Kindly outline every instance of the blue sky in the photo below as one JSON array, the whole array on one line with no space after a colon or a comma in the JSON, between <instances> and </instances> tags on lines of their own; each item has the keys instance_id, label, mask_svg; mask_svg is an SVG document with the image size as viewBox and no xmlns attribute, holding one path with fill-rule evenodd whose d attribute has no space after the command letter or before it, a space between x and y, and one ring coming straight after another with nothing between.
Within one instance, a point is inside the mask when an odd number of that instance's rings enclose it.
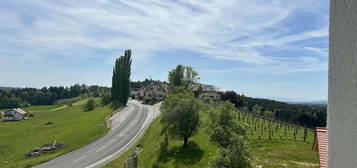
<instances>
[{"instance_id":1,"label":"blue sky","mask_svg":"<svg viewBox=\"0 0 357 168\"><path fill-rule=\"evenodd\" d=\"M328 36L328 0L208 0L204 1L192 0L121 0L74 0L39 1L35 0L0 0L0 78L0 86L35 87L54 85L62 85L66 86L77 83L96 84L110 86L114 59L123 54L125 49L132 49L133 64L132 69L132 80L142 80L151 76L153 79L166 80L168 72L178 64L190 65L200 73L202 83L218 85L222 90L234 90L249 96L292 101L327 100Z\"/></svg>"}]
</instances>

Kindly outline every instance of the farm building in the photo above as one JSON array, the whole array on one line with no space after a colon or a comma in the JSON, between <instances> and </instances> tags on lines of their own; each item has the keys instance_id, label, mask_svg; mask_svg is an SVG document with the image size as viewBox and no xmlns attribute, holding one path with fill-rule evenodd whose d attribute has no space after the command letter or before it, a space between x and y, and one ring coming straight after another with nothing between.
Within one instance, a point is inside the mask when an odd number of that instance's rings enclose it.
<instances>
[{"instance_id":1,"label":"farm building","mask_svg":"<svg viewBox=\"0 0 357 168\"><path fill-rule=\"evenodd\" d=\"M219 92L217 87L212 85L198 84L192 84L190 87L192 91L197 92L198 92L198 96L197 97L202 100L210 99L216 101L220 99L220 92Z\"/></svg>"},{"instance_id":2,"label":"farm building","mask_svg":"<svg viewBox=\"0 0 357 168\"><path fill-rule=\"evenodd\" d=\"M16 121L23 120L28 113L20 108L15 108L17 109L13 109L2 113L3 119L5 121Z\"/></svg>"},{"instance_id":3,"label":"farm building","mask_svg":"<svg viewBox=\"0 0 357 168\"><path fill-rule=\"evenodd\" d=\"M320 164L320 168L327 168L328 160L328 141L327 128L325 127L317 127L316 130L315 138L314 143L314 149L318 151L319 153Z\"/></svg>"},{"instance_id":4,"label":"farm building","mask_svg":"<svg viewBox=\"0 0 357 168\"><path fill-rule=\"evenodd\" d=\"M152 99L154 98L158 100L163 100L167 95L169 91L169 87L167 83L152 82L151 84L143 88L142 90L138 91L138 95L144 98L145 99Z\"/></svg>"}]
</instances>

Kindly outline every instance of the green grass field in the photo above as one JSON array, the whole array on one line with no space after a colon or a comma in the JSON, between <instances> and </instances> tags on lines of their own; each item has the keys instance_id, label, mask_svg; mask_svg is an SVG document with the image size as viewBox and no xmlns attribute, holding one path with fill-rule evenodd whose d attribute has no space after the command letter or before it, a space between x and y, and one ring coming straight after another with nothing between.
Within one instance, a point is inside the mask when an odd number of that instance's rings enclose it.
<instances>
[{"instance_id":1,"label":"green grass field","mask_svg":"<svg viewBox=\"0 0 357 168\"><path fill-rule=\"evenodd\" d=\"M254 130L247 122L242 120L246 125L249 144L249 148L252 154L254 167L273 168L286 167L293 168L308 167L315 168L319 167L318 160L318 153L311 150L313 139L313 133L309 131L306 142L303 141L303 128L298 129L298 133L295 141L293 137L293 128L289 127L285 136L284 125L275 132L270 141L269 138L269 133L266 128L259 141L259 132ZM214 159L218 154L219 151L217 146L209 142L209 137L205 132L205 120L208 118L201 112L201 126L198 133L196 135L189 139L189 147L186 149L182 147L182 141L169 139L169 151L168 160L165 162L159 162L159 167L170 168L183 168L187 167L194 168L198 168L209 167L210 161ZM139 167L144 168L148 168L153 167L154 163L157 162L159 153L160 143L163 139L160 135L161 128L160 117L152 123L138 143L142 145L138 159ZM105 168L122 168L124 162L131 153L131 149L120 157L105 166ZM259 119L261 123L264 120Z\"/></svg>"},{"instance_id":2,"label":"green grass field","mask_svg":"<svg viewBox=\"0 0 357 168\"><path fill-rule=\"evenodd\" d=\"M41 163L59 156L85 145L105 134L109 130L106 126L104 118L113 111L109 106L99 107L92 111L83 111L83 106L87 99L85 99L75 103L71 106L64 105L34 106L24 109L35 114L35 116L27 120L11 122L0 122L0 168L17 167L29 167ZM66 144L65 148L56 152L35 157L28 157L24 155L35 147L39 147L45 144L54 142L55 141ZM44 125L49 121L55 122L51 125ZM95 100L99 103L99 98Z\"/></svg>"}]
</instances>

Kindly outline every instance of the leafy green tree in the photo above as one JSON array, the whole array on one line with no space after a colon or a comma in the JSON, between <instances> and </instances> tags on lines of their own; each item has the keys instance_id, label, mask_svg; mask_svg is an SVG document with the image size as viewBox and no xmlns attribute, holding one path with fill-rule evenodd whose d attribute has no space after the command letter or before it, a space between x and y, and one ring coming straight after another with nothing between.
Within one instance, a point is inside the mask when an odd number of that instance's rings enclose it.
<instances>
[{"instance_id":1,"label":"leafy green tree","mask_svg":"<svg viewBox=\"0 0 357 168\"><path fill-rule=\"evenodd\" d=\"M212 162L212 167L219 168L247 168L251 167L250 160L251 157L248 149L247 148L247 144L245 128L238 122L234 114L236 113L234 105L230 103L226 102L218 106L210 106L209 110L209 115L211 123L208 128L208 131L210 135L210 141L217 143L220 147L221 154Z\"/></svg>"},{"instance_id":2,"label":"leafy green tree","mask_svg":"<svg viewBox=\"0 0 357 168\"><path fill-rule=\"evenodd\" d=\"M221 96L221 100L225 101L229 101L235 105L235 107L240 108L242 105L243 107L243 101L241 97L243 96L237 94L236 92L232 91L226 91L224 92L223 92Z\"/></svg>"},{"instance_id":3,"label":"leafy green tree","mask_svg":"<svg viewBox=\"0 0 357 168\"><path fill-rule=\"evenodd\" d=\"M256 105L253 106L253 112L257 114L263 115L264 113L264 111L261 106L260 106L256 104Z\"/></svg>"},{"instance_id":4,"label":"leafy green tree","mask_svg":"<svg viewBox=\"0 0 357 168\"><path fill-rule=\"evenodd\" d=\"M168 96L163 103L161 107L162 115L163 117L161 121L163 124L163 130L169 132L167 133L173 137L182 138L185 144L182 144L186 147L188 143L189 138L197 132L199 125L199 111L201 107L199 100L195 99L192 92L186 90L181 88L172 91Z\"/></svg>"},{"instance_id":5,"label":"leafy green tree","mask_svg":"<svg viewBox=\"0 0 357 168\"><path fill-rule=\"evenodd\" d=\"M232 139L234 135L236 135L245 136L246 132L244 127L239 123L237 122L234 113L235 115L235 108L233 104L226 102L221 105L220 105L215 109L213 115L212 112L210 116L211 120L211 124L208 131L210 134L210 140L216 143L220 146L226 148L231 144L232 144L233 139Z\"/></svg>"},{"instance_id":6,"label":"leafy green tree","mask_svg":"<svg viewBox=\"0 0 357 168\"><path fill-rule=\"evenodd\" d=\"M111 102L111 98L109 94L105 94L102 98L101 103L102 105L106 105L110 103Z\"/></svg>"},{"instance_id":7,"label":"leafy green tree","mask_svg":"<svg viewBox=\"0 0 357 168\"><path fill-rule=\"evenodd\" d=\"M81 88L79 84L75 84L75 85L69 87L70 93L69 93L71 97L75 97L80 95L81 91Z\"/></svg>"},{"instance_id":8,"label":"leafy green tree","mask_svg":"<svg viewBox=\"0 0 357 168\"><path fill-rule=\"evenodd\" d=\"M196 83L200 80L199 79L198 72L194 71L192 67L190 66L177 65L177 67L169 72L168 80L171 87L177 87L186 86L186 88L189 84Z\"/></svg>"},{"instance_id":9,"label":"leafy green tree","mask_svg":"<svg viewBox=\"0 0 357 168\"><path fill-rule=\"evenodd\" d=\"M213 162L212 167L217 168L251 168L252 166L250 162L250 153L248 152L247 145L247 141L241 137L238 136L233 138L232 144L229 145L229 148L221 148L220 153L220 154Z\"/></svg>"},{"instance_id":10,"label":"leafy green tree","mask_svg":"<svg viewBox=\"0 0 357 168\"><path fill-rule=\"evenodd\" d=\"M119 57L115 62L115 65L113 69L112 84L112 90L111 97L112 95L112 100L119 104L126 105L129 97L130 87L131 64L132 63L131 56L131 50L126 50L124 56Z\"/></svg>"},{"instance_id":11,"label":"leafy green tree","mask_svg":"<svg viewBox=\"0 0 357 168\"><path fill-rule=\"evenodd\" d=\"M185 69L185 74L184 78L186 82L186 84L195 83L197 83L199 80L198 72L194 71L192 67L190 66L186 66Z\"/></svg>"},{"instance_id":12,"label":"leafy green tree","mask_svg":"<svg viewBox=\"0 0 357 168\"><path fill-rule=\"evenodd\" d=\"M96 108L96 104L95 100L91 98L91 99L88 100L84 107L84 110L87 111L91 111L95 109Z\"/></svg>"},{"instance_id":13,"label":"leafy green tree","mask_svg":"<svg viewBox=\"0 0 357 168\"><path fill-rule=\"evenodd\" d=\"M169 78L168 76L169 84L172 87L179 87L184 85L184 75L185 67L182 65L177 65L177 67L171 71L169 73Z\"/></svg>"}]
</instances>

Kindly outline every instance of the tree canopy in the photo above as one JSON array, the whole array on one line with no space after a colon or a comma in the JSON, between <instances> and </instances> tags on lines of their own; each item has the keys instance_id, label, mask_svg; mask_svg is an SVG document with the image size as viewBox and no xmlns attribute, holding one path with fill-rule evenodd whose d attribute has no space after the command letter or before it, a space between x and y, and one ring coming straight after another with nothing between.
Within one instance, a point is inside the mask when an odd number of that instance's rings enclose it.
<instances>
[{"instance_id":1,"label":"tree canopy","mask_svg":"<svg viewBox=\"0 0 357 168\"><path fill-rule=\"evenodd\" d=\"M225 101L229 101L233 103L236 107L242 109L247 107L248 112L251 112L262 117L266 117L292 123L302 125L309 127L322 127L326 126L327 110L326 105L313 105L293 104L289 104L289 103L272 100L259 98L253 98L238 94L233 91L227 91L222 93L221 100Z\"/></svg>"},{"instance_id":2,"label":"tree canopy","mask_svg":"<svg viewBox=\"0 0 357 168\"><path fill-rule=\"evenodd\" d=\"M111 92L112 100L113 101L122 105L126 105L129 97L130 87L131 64L132 63L131 56L131 50L126 50L124 56L119 57L115 62L115 65L113 69L112 84L112 88Z\"/></svg>"},{"instance_id":3,"label":"tree canopy","mask_svg":"<svg viewBox=\"0 0 357 168\"><path fill-rule=\"evenodd\" d=\"M7 90L0 90L0 108L9 108L24 107L32 105L49 105L53 104L59 100L64 99L72 98L80 96L87 96L98 97L106 95L110 93L110 88L95 85L91 86L76 84L69 87L58 86L44 87L40 89L34 88L19 88Z\"/></svg>"},{"instance_id":4,"label":"tree canopy","mask_svg":"<svg viewBox=\"0 0 357 168\"><path fill-rule=\"evenodd\" d=\"M162 115L163 116L161 121L164 125L163 130L173 137L182 138L184 142L183 146L187 146L189 137L193 136L197 132L199 125L199 112L201 108L201 104L200 104L199 100L195 99L193 93L181 88L172 91L168 96L163 103L161 107Z\"/></svg>"},{"instance_id":5,"label":"tree canopy","mask_svg":"<svg viewBox=\"0 0 357 168\"><path fill-rule=\"evenodd\" d=\"M177 67L169 72L168 80L171 87L175 87L186 86L189 84L198 82L199 81L198 72L194 71L192 67L190 66L177 65Z\"/></svg>"},{"instance_id":6,"label":"tree canopy","mask_svg":"<svg viewBox=\"0 0 357 168\"><path fill-rule=\"evenodd\" d=\"M237 120L235 116L235 107L231 104L225 101L225 103L218 105L215 104L208 107L209 110L207 110L210 117L210 121L208 129L210 136L210 141L216 143L220 148L220 154L212 163L212 167L217 168L247 168L252 167L250 162L251 158L249 150L248 151L245 129Z\"/></svg>"}]
</instances>

